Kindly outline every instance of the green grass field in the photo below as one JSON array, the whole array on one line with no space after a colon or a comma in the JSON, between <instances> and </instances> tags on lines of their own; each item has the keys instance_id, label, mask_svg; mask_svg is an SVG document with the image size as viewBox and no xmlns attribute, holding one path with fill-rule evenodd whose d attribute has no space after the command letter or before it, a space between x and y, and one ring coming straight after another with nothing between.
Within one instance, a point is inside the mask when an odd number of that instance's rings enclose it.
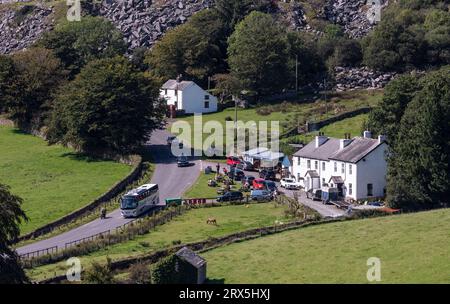
<instances>
[{"instance_id":1,"label":"green grass field","mask_svg":"<svg viewBox=\"0 0 450 304\"><path fill-rule=\"evenodd\" d=\"M350 118L349 118L333 123L322 128L316 132L311 132L303 135L299 135L288 138L285 141L290 143L297 142L309 143L319 132L323 132L326 136L338 138L344 138L345 133L350 133L351 137L362 136L362 128L365 122L368 118L368 114L363 114Z\"/></svg>"},{"instance_id":2,"label":"green grass field","mask_svg":"<svg viewBox=\"0 0 450 304\"><path fill-rule=\"evenodd\" d=\"M79 208L84 206L107 190L131 171L130 166L110 161L103 161L93 160L76 154L70 149L58 145L50 146L43 140L35 136L23 134L16 129L0 126L0 183L10 186L13 193L23 198L23 208L30 220L22 225L21 230L22 235L57 219Z\"/></svg>"},{"instance_id":3,"label":"green grass field","mask_svg":"<svg viewBox=\"0 0 450 304\"><path fill-rule=\"evenodd\" d=\"M109 255L113 260L130 256L134 256L147 253L173 245L173 241L180 241L183 243L199 241L212 237L218 237L245 230L264 226L273 225L276 220L281 220L286 221L284 213L285 208L269 203L262 203L260 204L251 204L247 207L244 205L234 205L219 207L193 209L168 223L158 227L157 229L145 235L137 237L133 240L127 242L114 245L88 255L80 257L84 267L88 267L92 261L99 261L104 262ZM67 269L64 261L58 263L43 266L28 270L28 275L34 279L40 279L58 274L64 273ZM206 220L210 217L216 217L219 226L210 225L206 224Z\"/></svg>"},{"instance_id":4,"label":"green grass field","mask_svg":"<svg viewBox=\"0 0 450 304\"><path fill-rule=\"evenodd\" d=\"M294 230L249 241L229 245L201 254L208 261L208 276L210 280L228 283L368 283L366 275L369 268L366 264L369 257L378 257L381 261L381 283L450 283L450 209L336 223L308 227L303 229Z\"/></svg>"},{"instance_id":5,"label":"green grass field","mask_svg":"<svg viewBox=\"0 0 450 304\"><path fill-rule=\"evenodd\" d=\"M218 187L212 187L208 186L208 180L215 178L215 173L207 174L201 173L199 177L196 182L192 186L192 187L187 190L183 196L183 198L214 198L218 196L217 191L224 183L220 183ZM241 188L241 182L237 181L235 183L231 188L233 190L237 190Z\"/></svg>"}]
</instances>

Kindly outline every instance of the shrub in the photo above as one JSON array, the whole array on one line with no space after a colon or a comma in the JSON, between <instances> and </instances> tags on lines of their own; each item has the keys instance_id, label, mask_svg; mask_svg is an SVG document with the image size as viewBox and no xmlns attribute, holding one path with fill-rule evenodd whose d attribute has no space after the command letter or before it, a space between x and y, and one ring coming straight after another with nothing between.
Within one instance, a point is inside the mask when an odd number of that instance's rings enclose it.
<instances>
[{"instance_id":1,"label":"shrub","mask_svg":"<svg viewBox=\"0 0 450 304\"><path fill-rule=\"evenodd\" d=\"M132 265L129 270L130 272L130 281L134 284L151 284L151 272L149 266L143 263L139 263Z\"/></svg>"},{"instance_id":2,"label":"shrub","mask_svg":"<svg viewBox=\"0 0 450 304\"><path fill-rule=\"evenodd\" d=\"M93 262L92 265L91 269L90 269L86 272L84 280L86 283L95 284L111 284L115 283L115 281L111 267L111 260L108 256L105 266L97 262Z\"/></svg>"}]
</instances>

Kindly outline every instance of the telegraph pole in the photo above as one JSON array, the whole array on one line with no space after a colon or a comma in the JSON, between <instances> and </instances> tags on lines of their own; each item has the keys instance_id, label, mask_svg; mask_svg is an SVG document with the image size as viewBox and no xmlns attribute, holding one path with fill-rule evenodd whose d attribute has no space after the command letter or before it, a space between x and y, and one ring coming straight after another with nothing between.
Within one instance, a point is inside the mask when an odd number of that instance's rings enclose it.
<instances>
[{"instance_id":1,"label":"telegraph pole","mask_svg":"<svg viewBox=\"0 0 450 304\"><path fill-rule=\"evenodd\" d=\"M298 54L296 54L296 64L295 68L296 82L295 86L296 88L296 93L298 93Z\"/></svg>"}]
</instances>

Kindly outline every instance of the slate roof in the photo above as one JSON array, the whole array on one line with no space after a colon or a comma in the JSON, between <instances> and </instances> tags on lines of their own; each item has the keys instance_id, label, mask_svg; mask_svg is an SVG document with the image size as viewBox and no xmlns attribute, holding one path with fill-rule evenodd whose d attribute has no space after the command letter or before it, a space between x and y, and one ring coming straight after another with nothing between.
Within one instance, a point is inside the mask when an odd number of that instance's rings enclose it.
<instances>
[{"instance_id":1,"label":"slate roof","mask_svg":"<svg viewBox=\"0 0 450 304\"><path fill-rule=\"evenodd\" d=\"M206 264L206 260L187 247L184 247L175 253L176 256L189 263L198 269L199 268L200 268Z\"/></svg>"},{"instance_id":2,"label":"slate roof","mask_svg":"<svg viewBox=\"0 0 450 304\"><path fill-rule=\"evenodd\" d=\"M336 184L340 184L344 183L344 182L341 176L333 176L330 178L330 182L331 181Z\"/></svg>"},{"instance_id":3,"label":"slate roof","mask_svg":"<svg viewBox=\"0 0 450 304\"><path fill-rule=\"evenodd\" d=\"M185 81L177 82L177 80L170 79L163 84L162 89L178 90L182 91L186 88L195 83L192 81Z\"/></svg>"},{"instance_id":4,"label":"slate roof","mask_svg":"<svg viewBox=\"0 0 450 304\"><path fill-rule=\"evenodd\" d=\"M339 149L340 144L338 139L333 138L329 138L327 141L317 148L316 149L315 143L315 139L309 143L301 149L294 154L294 156L314 159L323 160L329 160L329 157Z\"/></svg>"},{"instance_id":5,"label":"slate roof","mask_svg":"<svg viewBox=\"0 0 450 304\"><path fill-rule=\"evenodd\" d=\"M367 138L359 137L355 137L351 143L347 145L344 149L340 150L339 149L328 158L328 159L341 161L346 162L356 163L367 155L375 149L380 145L378 139Z\"/></svg>"},{"instance_id":6,"label":"slate roof","mask_svg":"<svg viewBox=\"0 0 450 304\"><path fill-rule=\"evenodd\" d=\"M318 173L314 170L310 170L306 172L305 176L307 175L311 175L309 176L313 178L318 178L320 177Z\"/></svg>"},{"instance_id":7,"label":"slate roof","mask_svg":"<svg viewBox=\"0 0 450 304\"><path fill-rule=\"evenodd\" d=\"M354 137L347 146L340 150L340 139L332 138L328 138L328 140L316 149L315 143L315 139L294 154L294 156L321 160L336 160L345 162L356 163L378 147L381 143L377 139L358 137Z\"/></svg>"}]
</instances>

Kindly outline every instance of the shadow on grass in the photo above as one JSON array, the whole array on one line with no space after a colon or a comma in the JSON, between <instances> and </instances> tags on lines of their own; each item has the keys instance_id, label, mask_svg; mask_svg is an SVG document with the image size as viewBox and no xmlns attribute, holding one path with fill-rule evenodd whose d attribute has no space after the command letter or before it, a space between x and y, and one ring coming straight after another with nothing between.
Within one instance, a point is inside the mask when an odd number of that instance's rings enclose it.
<instances>
[{"instance_id":1,"label":"shadow on grass","mask_svg":"<svg viewBox=\"0 0 450 304\"><path fill-rule=\"evenodd\" d=\"M218 279L212 278L208 278L205 283L206 284L225 284L225 279L223 278Z\"/></svg>"},{"instance_id":2,"label":"shadow on grass","mask_svg":"<svg viewBox=\"0 0 450 304\"><path fill-rule=\"evenodd\" d=\"M61 154L61 157L70 158L68 159L85 162L91 163L89 162L96 162L111 161L111 160L98 157L94 157L94 156L83 153L69 152Z\"/></svg>"}]
</instances>

